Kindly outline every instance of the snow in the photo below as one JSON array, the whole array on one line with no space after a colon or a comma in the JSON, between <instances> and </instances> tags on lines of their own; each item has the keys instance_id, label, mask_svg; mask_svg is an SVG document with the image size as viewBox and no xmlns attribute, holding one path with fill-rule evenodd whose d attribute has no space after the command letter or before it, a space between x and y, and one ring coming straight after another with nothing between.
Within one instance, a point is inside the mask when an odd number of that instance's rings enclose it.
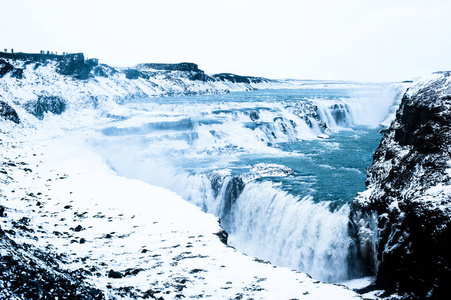
<instances>
[{"instance_id":1,"label":"snow","mask_svg":"<svg viewBox=\"0 0 451 300\"><path fill-rule=\"evenodd\" d=\"M373 276L367 276L361 278L349 280L341 282L340 283L347 286L348 287L354 289L361 289L366 287L370 285L375 281L375 277Z\"/></svg>"},{"instance_id":2,"label":"snow","mask_svg":"<svg viewBox=\"0 0 451 300\"><path fill-rule=\"evenodd\" d=\"M41 248L49 247L54 251L68 254L68 268L74 269L94 267L99 275L91 275L90 279L97 288L104 290L108 297L116 297L113 289L107 287L131 286L143 291L149 289L161 291L165 299L174 299L179 292L188 298L201 295L215 299L235 297L239 294L260 299L286 299L300 297L304 299L346 299L359 298L355 293L342 287L324 284L310 278L305 274L258 262L254 258L246 256L221 243L215 233L221 230L217 219L212 215L201 212L199 208L183 200L173 192L138 181L117 176L99 155L95 154L87 143L79 136L70 134L39 141L16 141L15 146L4 146L3 160L14 159L25 162L31 171L25 171L21 168L10 168L7 175L2 174L0 187L4 198L2 202L8 209L8 222L25 215L31 218L31 225L38 233L38 240L16 236L17 241L31 243ZM137 275L116 279L108 278L106 274L111 269L124 273L126 269L141 270ZM72 229L82 225L83 230L77 232ZM63 236L55 235L54 231L60 232ZM111 234L112 238L106 238L106 234ZM86 243L79 243L83 237ZM41 206L35 206L38 200ZM7 228L10 223L1 226Z\"/></svg>"},{"instance_id":3,"label":"snow","mask_svg":"<svg viewBox=\"0 0 451 300\"><path fill-rule=\"evenodd\" d=\"M253 165L250 170L250 172L255 174L256 176L261 177L285 177L293 173L294 172L291 168L281 165L277 164L260 163Z\"/></svg>"},{"instance_id":4,"label":"snow","mask_svg":"<svg viewBox=\"0 0 451 300\"><path fill-rule=\"evenodd\" d=\"M139 181L118 176L85 140L94 132L92 128L105 127L121 117L129 118L124 123L140 125L145 121L144 117L131 118L126 107L117 105L116 101L137 97L154 96L170 92L183 93L186 86L197 93L228 90L246 90L256 87L244 84L218 83L194 83L182 78L183 85L163 78L128 80L120 73L107 78L98 77L82 81L55 73L56 66L54 62L34 69L35 63L27 65L24 79L18 80L7 75L0 80L0 95L17 110L23 125L13 126L7 121L0 120L1 160L14 163L2 166L6 173L0 173L0 197L2 205L6 207L8 216L3 219L2 229L13 229L13 221L25 216L31 219L30 224L34 234L19 230L13 238L16 242L32 244L41 249L65 255L63 267L71 270L84 269L91 284L105 292L107 299L133 298L119 294L118 288L131 286L139 299L149 288L165 299L194 298L230 299L237 297L260 299L360 299L360 296L346 287L322 283L311 278L306 274L275 266L245 255L222 243L216 234L222 230L216 217L203 212L174 193ZM42 94L57 95L69 100L68 110L61 116L48 113L41 122L26 112L22 105ZM257 172L276 171L287 172L284 167L270 165L257 168ZM108 277L110 269L128 275L115 279ZM274 83L261 83L262 87L281 87Z\"/></svg>"}]
</instances>

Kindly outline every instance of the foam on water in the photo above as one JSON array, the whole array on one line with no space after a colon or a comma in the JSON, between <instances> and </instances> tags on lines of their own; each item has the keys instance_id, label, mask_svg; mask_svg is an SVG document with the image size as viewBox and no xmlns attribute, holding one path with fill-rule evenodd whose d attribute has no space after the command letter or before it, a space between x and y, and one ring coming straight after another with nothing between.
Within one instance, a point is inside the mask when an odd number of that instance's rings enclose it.
<instances>
[{"instance_id":1,"label":"foam on water","mask_svg":"<svg viewBox=\"0 0 451 300\"><path fill-rule=\"evenodd\" d=\"M353 249L354 245L348 231L349 202L364 182L364 166L359 158L363 154L370 161L378 137L377 129L358 131L358 126L376 127L388 116L398 90L388 85L363 85L349 89L337 85L337 89L305 88L301 90L264 91L223 95L146 99L126 104L130 112L127 117L104 129L101 136L92 141L94 145L120 175L141 180L173 190L186 200L219 217L222 225L229 233L229 243L241 251L279 265L307 272L315 278L330 282L342 281L360 275ZM367 144L367 153L354 148ZM340 136L344 129L352 134ZM321 139L333 135L330 140Z\"/></svg>"}]
</instances>

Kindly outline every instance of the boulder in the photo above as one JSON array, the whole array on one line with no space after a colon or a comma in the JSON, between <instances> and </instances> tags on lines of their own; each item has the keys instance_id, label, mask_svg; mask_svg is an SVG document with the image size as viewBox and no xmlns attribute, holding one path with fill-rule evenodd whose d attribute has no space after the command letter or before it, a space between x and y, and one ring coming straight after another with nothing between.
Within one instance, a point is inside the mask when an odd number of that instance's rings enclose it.
<instances>
[{"instance_id":1,"label":"boulder","mask_svg":"<svg viewBox=\"0 0 451 300\"><path fill-rule=\"evenodd\" d=\"M7 103L1 100L0 101L0 117L6 120L8 120L18 124L20 123L20 120L18 115L16 111Z\"/></svg>"}]
</instances>

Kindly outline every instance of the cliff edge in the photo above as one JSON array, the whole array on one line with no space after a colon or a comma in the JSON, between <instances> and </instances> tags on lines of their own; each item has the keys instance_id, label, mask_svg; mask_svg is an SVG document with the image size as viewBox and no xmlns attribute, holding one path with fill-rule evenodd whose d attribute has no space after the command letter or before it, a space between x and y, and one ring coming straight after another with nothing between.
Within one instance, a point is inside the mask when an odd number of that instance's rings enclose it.
<instances>
[{"instance_id":1,"label":"cliff edge","mask_svg":"<svg viewBox=\"0 0 451 300\"><path fill-rule=\"evenodd\" d=\"M359 249L372 272L376 274L376 287L385 289L388 294L397 293L405 299L448 299L451 280L451 89L451 79L450 72L441 72L416 84L405 93L395 119L385 134L373 157L373 163L368 169L367 190L357 196L352 204L351 213L351 223L359 244Z\"/></svg>"}]
</instances>

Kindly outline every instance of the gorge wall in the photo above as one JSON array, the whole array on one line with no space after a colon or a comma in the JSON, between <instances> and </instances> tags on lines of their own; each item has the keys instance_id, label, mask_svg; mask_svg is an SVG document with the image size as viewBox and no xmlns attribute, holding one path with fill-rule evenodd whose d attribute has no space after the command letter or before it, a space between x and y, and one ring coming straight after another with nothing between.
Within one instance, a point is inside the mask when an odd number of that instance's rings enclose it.
<instances>
[{"instance_id":1,"label":"gorge wall","mask_svg":"<svg viewBox=\"0 0 451 300\"><path fill-rule=\"evenodd\" d=\"M373 164L368 168L367 190L363 193L359 194L352 204L351 218L361 253L376 276L376 286L385 290L389 293L397 293L407 299L447 299L451 282L451 112L451 78L449 72L442 72L422 81L407 91L403 98L395 120L386 132L373 158Z\"/></svg>"}]
</instances>

